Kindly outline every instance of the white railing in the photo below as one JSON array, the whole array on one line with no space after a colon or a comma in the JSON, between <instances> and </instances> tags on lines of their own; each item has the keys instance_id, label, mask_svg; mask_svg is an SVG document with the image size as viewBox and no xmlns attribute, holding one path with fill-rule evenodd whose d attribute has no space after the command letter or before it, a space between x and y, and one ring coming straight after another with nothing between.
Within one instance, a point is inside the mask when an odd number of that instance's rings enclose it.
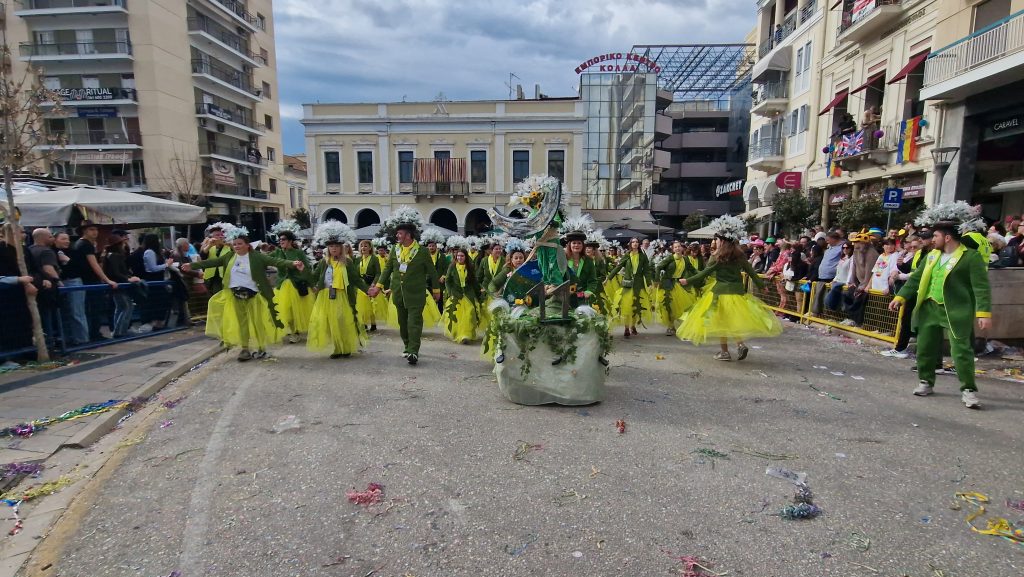
<instances>
[{"instance_id":1,"label":"white railing","mask_svg":"<svg viewBox=\"0 0 1024 577\"><path fill-rule=\"evenodd\" d=\"M1001 22L964 39L953 45L933 53L926 61L924 80L924 86L928 87L943 82L993 61L1010 55L1024 49L1024 11L1020 11Z\"/></svg>"}]
</instances>

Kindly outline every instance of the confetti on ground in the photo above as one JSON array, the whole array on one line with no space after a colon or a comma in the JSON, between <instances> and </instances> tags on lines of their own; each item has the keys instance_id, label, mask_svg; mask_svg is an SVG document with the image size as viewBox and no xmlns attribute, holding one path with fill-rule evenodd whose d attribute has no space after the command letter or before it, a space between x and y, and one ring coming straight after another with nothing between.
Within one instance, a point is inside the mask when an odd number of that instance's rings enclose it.
<instances>
[{"instance_id":1,"label":"confetti on ground","mask_svg":"<svg viewBox=\"0 0 1024 577\"><path fill-rule=\"evenodd\" d=\"M544 447L540 444L530 443L519 440L517 442L517 446L512 457L514 461L528 461L527 456L530 453L534 451L540 451Z\"/></svg>"},{"instance_id":2,"label":"confetti on ground","mask_svg":"<svg viewBox=\"0 0 1024 577\"><path fill-rule=\"evenodd\" d=\"M831 374L835 376L845 376L845 373L841 371L831 371Z\"/></svg>"},{"instance_id":3,"label":"confetti on ground","mask_svg":"<svg viewBox=\"0 0 1024 577\"><path fill-rule=\"evenodd\" d=\"M57 423L69 421L123 408L130 408L132 401L109 400L103 403L90 404L74 410L66 412L56 417L48 417L0 429L0 438L13 437L27 438L48 426Z\"/></svg>"},{"instance_id":4,"label":"confetti on ground","mask_svg":"<svg viewBox=\"0 0 1024 577\"><path fill-rule=\"evenodd\" d=\"M624 434L626 431L626 423L623 419L619 419L615 422L615 426L619 434Z\"/></svg>"},{"instance_id":5,"label":"confetti on ground","mask_svg":"<svg viewBox=\"0 0 1024 577\"><path fill-rule=\"evenodd\" d=\"M822 513L821 509L815 505L806 503L786 506L778 513L772 514L788 520L792 520L813 519Z\"/></svg>"},{"instance_id":6,"label":"confetti on ground","mask_svg":"<svg viewBox=\"0 0 1024 577\"><path fill-rule=\"evenodd\" d=\"M167 409L173 409L188 397L183 396L173 400L167 400L162 403L161 406Z\"/></svg>"},{"instance_id":7,"label":"confetti on ground","mask_svg":"<svg viewBox=\"0 0 1024 577\"><path fill-rule=\"evenodd\" d=\"M40 362L31 361L23 365L18 365L15 363L5 364L0 367L0 374L17 371L41 371L50 370L66 366L74 366L79 364L79 360L54 360L56 361Z\"/></svg>"},{"instance_id":8,"label":"confetti on ground","mask_svg":"<svg viewBox=\"0 0 1024 577\"><path fill-rule=\"evenodd\" d=\"M0 494L0 501L4 502L12 506L21 501L28 501L43 496L51 495L59 491L65 487L74 483L78 479L67 475L62 475L56 480L47 482L37 487L30 487L19 494L14 490Z\"/></svg>"},{"instance_id":9,"label":"confetti on ground","mask_svg":"<svg viewBox=\"0 0 1024 577\"><path fill-rule=\"evenodd\" d=\"M1024 529L1015 528L1007 519L999 517L988 518L986 529L980 529L973 524L974 520L987 514L984 504L989 502L989 498L984 494L976 492L956 492L955 498L974 506L976 510L967 516L966 522L973 532L984 535L998 536L1008 541L1019 544L1024 544Z\"/></svg>"},{"instance_id":10,"label":"confetti on ground","mask_svg":"<svg viewBox=\"0 0 1024 577\"><path fill-rule=\"evenodd\" d=\"M865 377L857 375L851 375L851 378L855 380L862 381L866 380L865 379Z\"/></svg>"},{"instance_id":11,"label":"confetti on ground","mask_svg":"<svg viewBox=\"0 0 1024 577\"><path fill-rule=\"evenodd\" d=\"M166 420L161 423L159 427L162 429L167 428L174 425L174 421L172 420Z\"/></svg>"},{"instance_id":12,"label":"confetti on ground","mask_svg":"<svg viewBox=\"0 0 1024 577\"><path fill-rule=\"evenodd\" d=\"M515 557L525 552L531 544L535 543L540 537L536 534L531 533L526 536L523 543L515 547L511 547L507 544L504 550L511 556Z\"/></svg>"},{"instance_id":13,"label":"confetti on ground","mask_svg":"<svg viewBox=\"0 0 1024 577\"><path fill-rule=\"evenodd\" d=\"M679 562L683 565L681 574L681 577L724 577L729 572L716 572L709 568L712 563L696 556L688 555L677 555L666 550L662 551L674 560Z\"/></svg>"},{"instance_id":14,"label":"confetti on ground","mask_svg":"<svg viewBox=\"0 0 1024 577\"><path fill-rule=\"evenodd\" d=\"M1006 499L1006 506L1012 509L1016 510L1020 512L1024 512L1024 500L1014 500Z\"/></svg>"},{"instance_id":15,"label":"confetti on ground","mask_svg":"<svg viewBox=\"0 0 1024 577\"><path fill-rule=\"evenodd\" d=\"M827 397L833 400L845 402L843 399L833 394L823 390L819 389L812 384L807 385L819 394L819 396Z\"/></svg>"},{"instance_id":16,"label":"confetti on ground","mask_svg":"<svg viewBox=\"0 0 1024 577\"><path fill-rule=\"evenodd\" d=\"M37 478L45 466L39 463L11 462L6 464L0 465L0 480L12 478L21 475L30 475Z\"/></svg>"},{"instance_id":17,"label":"confetti on ground","mask_svg":"<svg viewBox=\"0 0 1024 577\"><path fill-rule=\"evenodd\" d=\"M377 483L369 483L365 491L360 491L350 490L346 492L346 496L349 502L353 504L367 506L380 503L384 496L384 485Z\"/></svg>"},{"instance_id":18,"label":"confetti on ground","mask_svg":"<svg viewBox=\"0 0 1024 577\"><path fill-rule=\"evenodd\" d=\"M779 454L769 453L745 447L737 446L732 447L732 452L756 457L771 461L794 460L800 459L798 455Z\"/></svg>"},{"instance_id":19,"label":"confetti on ground","mask_svg":"<svg viewBox=\"0 0 1024 577\"><path fill-rule=\"evenodd\" d=\"M126 447L133 446L141 443L145 440L146 436L143 434L132 438L126 439L118 443L117 447L121 448Z\"/></svg>"},{"instance_id":20,"label":"confetti on ground","mask_svg":"<svg viewBox=\"0 0 1024 577\"><path fill-rule=\"evenodd\" d=\"M780 467L768 467L765 474L772 477L788 481L798 486L806 484L807 474L803 472L798 472Z\"/></svg>"},{"instance_id":21,"label":"confetti on ground","mask_svg":"<svg viewBox=\"0 0 1024 577\"><path fill-rule=\"evenodd\" d=\"M852 532L848 541L848 542L853 549L860 552L866 552L870 549L871 543L871 538L861 532Z\"/></svg>"},{"instance_id":22,"label":"confetti on ground","mask_svg":"<svg viewBox=\"0 0 1024 577\"><path fill-rule=\"evenodd\" d=\"M814 365L813 368L821 370L827 370L828 368L829 367L825 366Z\"/></svg>"},{"instance_id":23,"label":"confetti on ground","mask_svg":"<svg viewBox=\"0 0 1024 577\"><path fill-rule=\"evenodd\" d=\"M655 359L658 360L665 360L665 356L663 355L657 354L659 355L655 355Z\"/></svg>"}]
</instances>

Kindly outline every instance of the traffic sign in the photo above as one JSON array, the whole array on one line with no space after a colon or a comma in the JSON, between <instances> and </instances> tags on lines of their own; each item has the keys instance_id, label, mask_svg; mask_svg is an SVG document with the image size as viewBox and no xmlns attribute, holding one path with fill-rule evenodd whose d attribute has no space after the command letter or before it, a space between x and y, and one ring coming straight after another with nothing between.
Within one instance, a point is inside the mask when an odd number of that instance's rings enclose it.
<instances>
[{"instance_id":1,"label":"traffic sign","mask_svg":"<svg viewBox=\"0 0 1024 577\"><path fill-rule=\"evenodd\" d=\"M903 189L899 188L888 188L884 190L882 208L888 210L897 210L901 208L903 199Z\"/></svg>"}]
</instances>

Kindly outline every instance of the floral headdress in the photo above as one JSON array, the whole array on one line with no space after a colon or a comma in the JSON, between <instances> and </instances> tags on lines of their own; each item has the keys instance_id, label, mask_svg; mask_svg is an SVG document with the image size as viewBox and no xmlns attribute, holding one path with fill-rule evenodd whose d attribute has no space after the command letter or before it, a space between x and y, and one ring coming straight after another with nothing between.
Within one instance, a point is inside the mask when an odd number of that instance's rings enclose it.
<instances>
[{"instance_id":1,"label":"floral headdress","mask_svg":"<svg viewBox=\"0 0 1024 577\"><path fill-rule=\"evenodd\" d=\"M747 226L745 221L738 217L726 214L713 220L708 226L711 231L718 237L735 242L737 242L746 235Z\"/></svg>"},{"instance_id":2,"label":"floral headdress","mask_svg":"<svg viewBox=\"0 0 1024 577\"><path fill-rule=\"evenodd\" d=\"M517 183L515 191L510 197L508 206L512 208L516 208L524 205L530 209L535 210L539 209L548 193L554 192L561 182L556 178L544 175L531 175L521 182Z\"/></svg>"},{"instance_id":3,"label":"floral headdress","mask_svg":"<svg viewBox=\"0 0 1024 577\"><path fill-rule=\"evenodd\" d=\"M602 230L598 229L595 229L588 232L584 241L585 245L592 246L596 246L602 249L606 248L609 242L605 238Z\"/></svg>"},{"instance_id":4,"label":"floral headdress","mask_svg":"<svg viewBox=\"0 0 1024 577\"><path fill-rule=\"evenodd\" d=\"M297 221L292 219L286 219L278 222L271 226L270 231L271 235L278 236L285 232L289 233L294 237L301 229L301 227Z\"/></svg>"},{"instance_id":5,"label":"floral headdress","mask_svg":"<svg viewBox=\"0 0 1024 577\"><path fill-rule=\"evenodd\" d=\"M414 230L413 235L418 236L424 228L424 222L422 217L418 210L408 206L401 206L394 211L390 217L385 220L381 228L381 234L387 238L393 238L396 231L402 228L411 228Z\"/></svg>"},{"instance_id":6,"label":"floral headdress","mask_svg":"<svg viewBox=\"0 0 1024 577\"><path fill-rule=\"evenodd\" d=\"M225 237L225 241L231 242L240 237L244 237L248 238L249 232L247 228L242 226L229 225L231 228L224 229Z\"/></svg>"},{"instance_id":7,"label":"floral headdress","mask_svg":"<svg viewBox=\"0 0 1024 577\"><path fill-rule=\"evenodd\" d=\"M510 255L514 252L520 251L527 255L528 255L531 249L530 244L522 239L515 237L510 237L504 245L506 253Z\"/></svg>"},{"instance_id":8,"label":"floral headdress","mask_svg":"<svg viewBox=\"0 0 1024 577\"><path fill-rule=\"evenodd\" d=\"M329 220L320 224L316 229L313 240L316 245L323 246L340 243L353 245L356 241L356 236L353 230L347 225L336 220Z\"/></svg>"},{"instance_id":9,"label":"floral headdress","mask_svg":"<svg viewBox=\"0 0 1024 577\"><path fill-rule=\"evenodd\" d=\"M468 243L466 237L459 235L451 235L445 242L445 247L448 249L464 249L468 250Z\"/></svg>"},{"instance_id":10,"label":"floral headdress","mask_svg":"<svg viewBox=\"0 0 1024 577\"><path fill-rule=\"evenodd\" d=\"M223 222L216 222L206 227L205 234L208 235L215 230L221 230L226 235L232 228L236 228L234 224Z\"/></svg>"},{"instance_id":11,"label":"floral headdress","mask_svg":"<svg viewBox=\"0 0 1024 577\"><path fill-rule=\"evenodd\" d=\"M593 218L588 214L584 214L574 217L566 218L562 223L558 230L563 239L568 240L585 240L588 234L595 230L595 224Z\"/></svg>"},{"instance_id":12,"label":"floral headdress","mask_svg":"<svg viewBox=\"0 0 1024 577\"><path fill-rule=\"evenodd\" d=\"M478 236L473 235L465 237L466 246L467 250L479 250L482 245L482 240Z\"/></svg>"},{"instance_id":13,"label":"floral headdress","mask_svg":"<svg viewBox=\"0 0 1024 577\"><path fill-rule=\"evenodd\" d=\"M374 237L370 242L374 249L381 248L390 248L390 243L387 238L381 237Z\"/></svg>"},{"instance_id":14,"label":"floral headdress","mask_svg":"<svg viewBox=\"0 0 1024 577\"><path fill-rule=\"evenodd\" d=\"M974 231L981 231L985 229L985 223L980 214L981 206L972 206L963 200L951 203L939 204L925 208L915 221L916 225L931 227L942 224L957 226L961 235Z\"/></svg>"},{"instance_id":15,"label":"floral headdress","mask_svg":"<svg viewBox=\"0 0 1024 577\"><path fill-rule=\"evenodd\" d=\"M445 243L445 236L438 227L431 225L427 225L421 235L421 242L425 244L433 242L443 246Z\"/></svg>"}]
</instances>

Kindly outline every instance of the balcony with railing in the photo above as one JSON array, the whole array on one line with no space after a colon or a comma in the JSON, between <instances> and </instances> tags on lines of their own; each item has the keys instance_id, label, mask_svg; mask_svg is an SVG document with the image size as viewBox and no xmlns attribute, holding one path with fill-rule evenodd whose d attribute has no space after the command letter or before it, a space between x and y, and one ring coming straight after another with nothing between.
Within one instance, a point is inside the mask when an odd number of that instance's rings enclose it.
<instances>
[{"instance_id":1,"label":"balcony with railing","mask_svg":"<svg viewBox=\"0 0 1024 577\"><path fill-rule=\"evenodd\" d=\"M126 0L18 0L19 7L15 9L15 15L22 17L36 17L79 14L88 15L96 15L116 13L127 13Z\"/></svg>"},{"instance_id":2,"label":"balcony with railing","mask_svg":"<svg viewBox=\"0 0 1024 577\"><path fill-rule=\"evenodd\" d=\"M28 42L19 45L20 55L22 60L107 59L132 58L132 46L130 41L100 42L91 42L82 42L38 43Z\"/></svg>"},{"instance_id":3,"label":"balcony with railing","mask_svg":"<svg viewBox=\"0 0 1024 577\"><path fill-rule=\"evenodd\" d=\"M142 138L140 132L132 131L84 130L80 131L53 131L48 138L55 146L60 145L67 147L92 148L137 148L142 146Z\"/></svg>"},{"instance_id":4,"label":"balcony with railing","mask_svg":"<svg viewBox=\"0 0 1024 577\"><path fill-rule=\"evenodd\" d=\"M94 106L98 104L111 105L137 103L137 92L135 88L112 87L96 87L92 88L80 87L61 87L50 90L55 97L59 99L62 106ZM44 106L53 105L51 100L40 103Z\"/></svg>"},{"instance_id":5,"label":"balcony with railing","mask_svg":"<svg viewBox=\"0 0 1024 577\"><path fill-rule=\"evenodd\" d=\"M789 83L788 82L768 82L755 85L751 107L751 113L761 116L768 117L772 117L784 111L788 108L788 102L789 98L788 93Z\"/></svg>"},{"instance_id":6,"label":"balcony with railing","mask_svg":"<svg viewBox=\"0 0 1024 577\"><path fill-rule=\"evenodd\" d=\"M254 31L260 29L259 23L259 19L255 16L248 12L245 4L236 0L209 0L213 5L218 7L230 15L235 20L245 25Z\"/></svg>"},{"instance_id":7,"label":"balcony with railing","mask_svg":"<svg viewBox=\"0 0 1024 577\"><path fill-rule=\"evenodd\" d=\"M784 161L783 146L784 138L760 138L757 140L752 140L749 147L747 167L762 171L771 171L782 167Z\"/></svg>"},{"instance_id":8,"label":"balcony with railing","mask_svg":"<svg viewBox=\"0 0 1024 577\"><path fill-rule=\"evenodd\" d=\"M802 25L806 22L810 20L816 13L818 8L816 0L812 0L799 10L799 24Z\"/></svg>"},{"instance_id":9,"label":"balcony with railing","mask_svg":"<svg viewBox=\"0 0 1024 577\"><path fill-rule=\"evenodd\" d=\"M240 113L237 108L232 109L226 106L221 106L214 103L196 103L196 113L201 119L205 119L217 123L227 123L245 131L262 135L266 130L265 125L253 121L251 117L251 111L246 114ZM217 127L208 124L204 125L207 130L212 130Z\"/></svg>"},{"instance_id":10,"label":"balcony with railing","mask_svg":"<svg viewBox=\"0 0 1024 577\"><path fill-rule=\"evenodd\" d=\"M796 30L799 25L798 16L798 12L794 9L786 16L781 24L771 31L767 38L759 44L758 55L761 59L778 46Z\"/></svg>"},{"instance_id":11,"label":"balcony with railing","mask_svg":"<svg viewBox=\"0 0 1024 577\"><path fill-rule=\"evenodd\" d=\"M413 192L417 199L424 198L430 199L435 196L467 197L469 190L467 163L465 158L414 158Z\"/></svg>"},{"instance_id":12,"label":"balcony with railing","mask_svg":"<svg viewBox=\"0 0 1024 577\"><path fill-rule=\"evenodd\" d=\"M224 85L252 99L261 100L261 90L256 88L251 75L247 75L241 71L219 63L213 60L194 59L191 64L193 76L205 77L217 85Z\"/></svg>"},{"instance_id":13,"label":"balcony with railing","mask_svg":"<svg viewBox=\"0 0 1024 577\"><path fill-rule=\"evenodd\" d=\"M974 95L1024 78L1024 11L1019 11L946 47L931 53L925 63L924 84L920 96L921 100L942 99L959 99Z\"/></svg>"},{"instance_id":14,"label":"balcony with railing","mask_svg":"<svg viewBox=\"0 0 1024 577\"><path fill-rule=\"evenodd\" d=\"M188 18L187 25L189 33L197 36L204 37L211 42L212 46L218 47L224 52L243 59L248 63L254 66L261 66L266 65L266 59L260 55L251 51L249 41L245 38L218 24L209 18L203 17L199 18Z\"/></svg>"},{"instance_id":15,"label":"balcony with railing","mask_svg":"<svg viewBox=\"0 0 1024 577\"><path fill-rule=\"evenodd\" d=\"M877 39L877 33L886 26L891 26L894 20L903 10L902 4L904 0L872 0L867 6L859 10L843 13L841 23L837 31L837 36L840 41L847 41L858 42L865 40Z\"/></svg>"},{"instance_id":16,"label":"balcony with railing","mask_svg":"<svg viewBox=\"0 0 1024 577\"><path fill-rule=\"evenodd\" d=\"M247 149L217 145L213 145L206 143L200 143L199 148L200 156L213 157L218 157L232 162L256 166L262 168L267 166L268 162L261 154L258 149L252 148Z\"/></svg>"}]
</instances>

